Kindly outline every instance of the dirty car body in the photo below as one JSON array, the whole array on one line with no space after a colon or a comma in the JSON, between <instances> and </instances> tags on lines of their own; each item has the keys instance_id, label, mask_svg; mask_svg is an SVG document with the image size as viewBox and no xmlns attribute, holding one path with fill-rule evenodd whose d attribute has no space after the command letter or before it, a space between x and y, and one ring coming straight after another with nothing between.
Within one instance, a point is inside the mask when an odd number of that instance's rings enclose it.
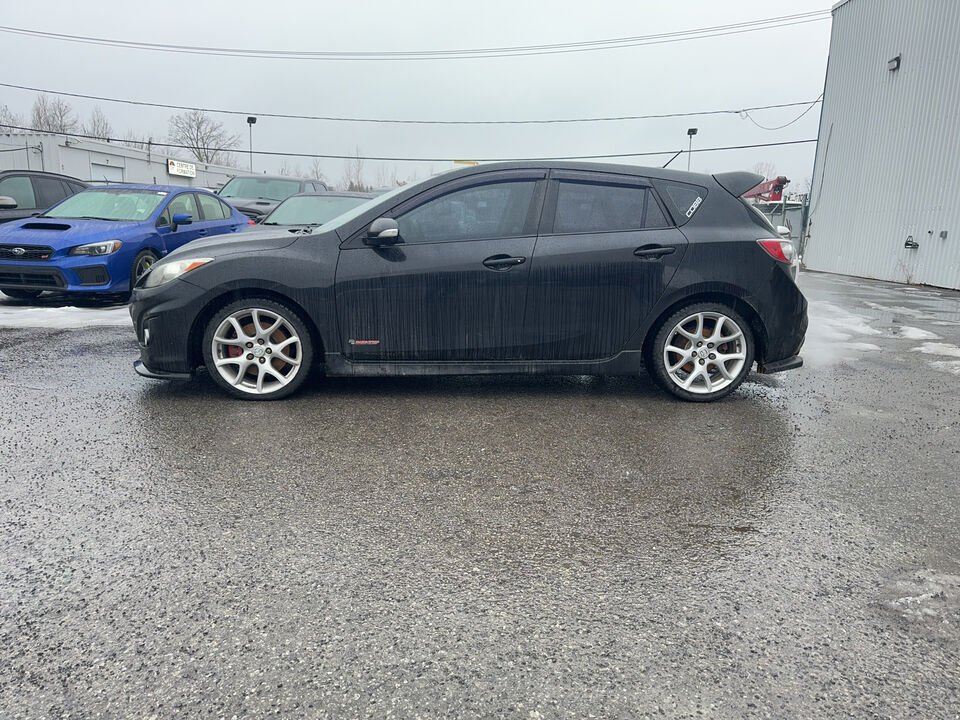
<instances>
[{"instance_id":1,"label":"dirty car body","mask_svg":"<svg viewBox=\"0 0 960 720\"><path fill-rule=\"evenodd\" d=\"M451 172L373 199L306 235L274 230L245 233L242 244L228 238L199 241L159 262L134 289L131 310L141 349L138 371L150 377L188 377L203 365L227 392L254 400L281 397L295 390L314 366L337 376L497 373L635 374L645 366L664 388L685 400L714 400L734 390L754 364L763 373L799 367L808 305L794 282L796 268L792 246L738 197L763 179L747 172L713 176L658 169L591 163L499 163Z\"/></svg>"}]
</instances>

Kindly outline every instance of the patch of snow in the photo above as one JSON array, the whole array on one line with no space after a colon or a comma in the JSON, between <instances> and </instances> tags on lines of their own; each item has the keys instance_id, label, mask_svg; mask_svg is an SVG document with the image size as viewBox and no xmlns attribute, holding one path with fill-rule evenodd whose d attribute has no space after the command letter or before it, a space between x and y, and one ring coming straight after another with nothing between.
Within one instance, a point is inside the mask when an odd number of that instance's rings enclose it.
<instances>
[{"instance_id":1,"label":"patch of snow","mask_svg":"<svg viewBox=\"0 0 960 720\"><path fill-rule=\"evenodd\" d=\"M960 376L960 360L955 361L934 361L929 363L931 367L938 371L947 372Z\"/></svg>"},{"instance_id":2,"label":"patch of snow","mask_svg":"<svg viewBox=\"0 0 960 720\"><path fill-rule=\"evenodd\" d=\"M809 325L802 354L807 365L813 367L820 367L845 360L857 358L857 353L867 350L880 350L878 346L869 343L849 342L856 336L877 336L882 335L881 331L871 327L865 317L851 313L843 308L828 302L820 301L810 301L808 308Z\"/></svg>"},{"instance_id":3,"label":"patch of snow","mask_svg":"<svg viewBox=\"0 0 960 720\"><path fill-rule=\"evenodd\" d=\"M113 326L120 327L133 325L127 306L122 305L99 308L77 307L38 307L23 305L0 305L0 327L15 328L28 328L73 329L89 327L102 327Z\"/></svg>"},{"instance_id":4,"label":"patch of snow","mask_svg":"<svg viewBox=\"0 0 960 720\"><path fill-rule=\"evenodd\" d=\"M924 311L902 306L887 306L864 300L864 304L873 309L888 312L897 315L902 315L915 318L928 320L935 319L936 316Z\"/></svg>"},{"instance_id":5,"label":"patch of snow","mask_svg":"<svg viewBox=\"0 0 960 720\"><path fill-rule=\"evenodd\" d=\"M863 351L877 351L881 350L880 346L871 343L857 342L849 342L845 343L845 347L848 347L852 349Z\"/></svg>"},{"instance_id":6,"label":"patch of snow","mask_svg":"<svg viewBox=\"0 0 960 720\"><path fill-rule=\"evenodd\" d=\"M960 347L946 343L939 343L927 342L918 347L912 349L913 352L918 352L926 354L941 355L960 358Z\"/></svg>"},{"instance_id":7,"label":"patch of snow","mask_svg":"<svg viewBox=\"0 0 960 720\"><path fill-rule=\"evenodd\" d=\"M894 329L894 334L900 337L912 340L933 340L940 339L940 337L934 333L923 329L909 326L902 326Z\"/></svg>"}]
</instances>

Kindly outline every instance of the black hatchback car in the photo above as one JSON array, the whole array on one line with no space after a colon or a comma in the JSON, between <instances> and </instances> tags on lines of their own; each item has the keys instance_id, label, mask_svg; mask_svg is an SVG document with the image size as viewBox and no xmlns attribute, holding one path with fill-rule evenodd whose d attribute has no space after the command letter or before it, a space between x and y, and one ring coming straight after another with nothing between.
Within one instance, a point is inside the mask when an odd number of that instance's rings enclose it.
<instances>
[{"instance_id":1,"label":"black hatchback car","mask_svg":"<svg viewBox=\"0 0 960 720\"><path fill-rule=\"evenodd\" d=\"M684 400L711 401L734 391L755 364L766 374L802 366L799 354L807 324L807 303L795 283L794 247L739 196L763 179L745 171L712 175L594 163L500 163L453 171L372 199L308 234L276 230L192 242L155 264L136 286L130 309L142 351L136 370L147 377L190 377L202 365L222 388L238 398L276 399L294 392L314 370L337 376L418 375L486 373L635 374L645 367L662 387Z\"/></svg>"}]
</instances>

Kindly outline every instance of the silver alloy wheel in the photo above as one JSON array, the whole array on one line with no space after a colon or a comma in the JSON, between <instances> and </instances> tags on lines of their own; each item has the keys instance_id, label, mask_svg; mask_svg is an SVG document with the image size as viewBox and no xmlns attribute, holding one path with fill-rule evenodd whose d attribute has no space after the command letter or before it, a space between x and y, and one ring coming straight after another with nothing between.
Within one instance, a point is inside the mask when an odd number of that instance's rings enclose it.
<instances>
[{"instance_id":1,"label":"silver alloy wheel","mask_svg":"<svg viewBox=\"0 0 960 720\"><path fill-rule=\"evenodd\" d=\"M211 349L214 364L221 377L232 386L246 393L262 395L272 393L289 384L300 370L302 357L301 341L293 325L286 319L274 311L261 308L246 308L227 316L218 326L212 340Z\"/></svg>"},{"instance_id":2,"label":"silver alloy wheel","mask_svg":"<svg viewBox=\"0 0 960 720\"><path fill-rule=\"evenodd\" d=\"M743 369L746 356L745 338L741 328L729 317L721 313L706 311L692 314L676 324L669 334L663 350L664 367L672 381L682 389L695 394L709 394L723 389L735 381Z\"/></svg>"}]
</instances>

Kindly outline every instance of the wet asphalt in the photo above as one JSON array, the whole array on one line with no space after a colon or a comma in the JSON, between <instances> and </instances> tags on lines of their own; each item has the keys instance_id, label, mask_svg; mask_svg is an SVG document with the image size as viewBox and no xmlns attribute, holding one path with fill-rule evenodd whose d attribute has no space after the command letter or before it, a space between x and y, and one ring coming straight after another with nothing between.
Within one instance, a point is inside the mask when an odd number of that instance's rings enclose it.
<instances>
[{"instance_id":1,"label":"wet asphalt","mask_svg":"<svg viewBox=\"0 0 960 720\"><path fill-rule=\"evenodd\" d=\"M135 376L136 343L131 328L0 328L0 718L339 717L775 717L954 718L960 704L960 293L804 273L812 324L803 371L753 377L732 397L711 405L680 404L657 390L647 378L497 377L317 380L297 397L278 403L244 403L223 398L208 379L168 384Z\"/></svg>"}]
</instances>

